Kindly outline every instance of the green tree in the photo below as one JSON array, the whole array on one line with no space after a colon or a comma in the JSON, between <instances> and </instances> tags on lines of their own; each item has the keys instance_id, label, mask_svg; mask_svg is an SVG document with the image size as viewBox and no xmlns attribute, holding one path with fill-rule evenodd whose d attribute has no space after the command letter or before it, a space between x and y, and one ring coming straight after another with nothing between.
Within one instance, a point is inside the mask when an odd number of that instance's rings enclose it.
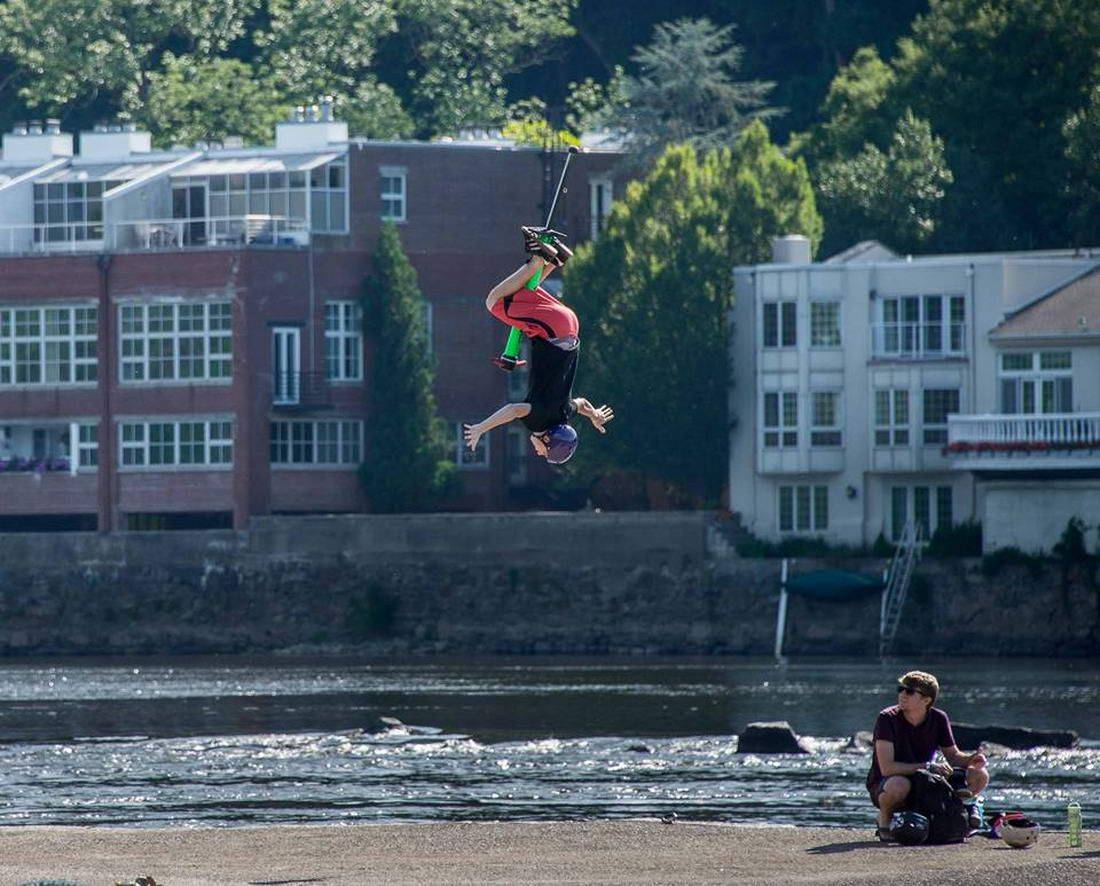
<instances>
[{"instance_id":1,"label":"green tree","mask_svg":"<svg viewBox=\"0 0 1100 886\"><path fill-rule=\"evenodd\" d=\"M1071 208L1071 242L1075 245L1096 245L1100 228L1100 81L1092 89L1086 105L1069 116L1063 127L1063 135L1066 140L1066 155L1069 165L1064 202Z\"/></svg>"},{"instance_id":2,"label":"green tree","mask_svg":"<svg viewBox=\"0 0 1100 886\"><path fill-rule=\"evenodd\" d=\"M27 108L56 114L72 103L97 103L105 113L134 110L146 101L149 75L167 51L209 58L227 50L244 33L247 21L256 8L259 0L174 0L152 3L141 0L10 0L0 5L0 51L17 69L11 73L18 85L18 96Z\"/></svg>"},{"instance_id":3,"label":"green tree","mask_svg":"<svg viewBox=\"0 0 1100 886\"><path fill-rule=\"evenodd\" d=\"M367 424L365 458L359 472L373 511L386 513L422 511L432 508L451 488L456 464L447 457L447 435L437 414L433 391L434 369L427 347L423 297L417 284L416 273L405 254L395 225L385 224L373 257L374 271L365 284L363 300L364 332L373 349L369 388L371 419Z\"/></svg>"},{"instance_id":4,"label":"green tree","mask_svg":"<svg viewBox=\"0 0 1100 886\"><path fill-rule=\"evenodd\" d=\"M620 419L595 446L582 448L579 466L591 472L618 471L679 486L693 502L717 502L726 477L730 421L727 406L729 378L727 314L731 301L730 262L756 262L768 254L771 236L802 230L817 242L822 230L805 164L784 158L759 120L748 127L731 147L701 155L687 145L669 147L643 180L632 182L611 213L606 230L597 241L582 246L566 270L565 291L585 321L582 390L613 405Z\"/></svg>"},{"instance_id":5,"label":"green tree","mask_svg":"<svg viewBox=\"0 0 1100 886\"><path fill-rule=\"evenodd\" d=\"M935 232L945 195L953 177L945 162L943 141L933 135L927 121L917 119L908 110L898 122L886 153L868 142L856 156L826 164L819 170L818 191L821 210L828 221L824 250L828 253L839 251L858 241L873 238L902 251L913 252L928 242Z\"/></svg>"},{"instance_id":6,"label":"green tree","mask_svg":"<svg viewBox=\"0 0 1100 886\"><path fill-rule=\"evenodd\" d=\"M850 96L856 88L871 100L824 108L825 120L812 131L819 144L803 146L818 178L817 157L826 163L838 159L837 150L851 152L861 137L885 153L889 148L882 135L907 107L943 141L943 159L955 178L938 211L939 223L925 245L944 250L1016 249L1062 246L1100 228L1100 213L1067 186L1081 169L1070 144L1074 128L1068 122L1089 105L1089 93L1100 81L1097 48L1100 43L1100 6L1094 3L1068 3L1063 0L933 0L927 13L915 19L909 35L900 40L888 76L866 56L833 84L837 93Z\"/></svg>"},{"instance_id":7,"label":"green tree","mask_svg":"<svg viewBox=\"0 0 1100 886\"><path fill-rule=\"evenodd\" d=\"M137 121L149 128L157 144L166 147L175 142L190 143L200 140L220 140L229 135L240 135L250 144L270 143L275 124L285 116L288 106L282 101L271 83L258 80L250 65L235 59L198 60L193 56L177 57L168 53L161 68L150 75L147 101L136 114Z\"/></svg>"},{"instance_id":8,"label":"green tree","mask_svg":"<svg viewBox=\"0 0 1100 886\"><path fill-rule=\"evenodd\" d=\"M396 32L379 51L386 74L383 79L393 87L414 118L419 136L443 135L465 125L501 123L506 119L508 103L506 77L545 60L557 42L573 34L568 15L577 0L545 0L537 4L513 0L395 0L393 5L397 13Z\"/></svg>"},{"instance_id":9,"label":"green tree","mask_svg":"<svg viewBox=\"0 0 1100 886\"><path fill-rule=\"evenodd\" d=\"M763 106L774 83L734 80L742 64L743 49L732 41L733 24L718 28L706 19L683 19L657 26L651 44L637 49L632 59L640 69L637 75L624 74L612 88L604 122L611 130L618 133L641 166L650 163L670 145L683 143L702 151L730 144L751 119L778 113Z\"/></svg>"}]
</instances>

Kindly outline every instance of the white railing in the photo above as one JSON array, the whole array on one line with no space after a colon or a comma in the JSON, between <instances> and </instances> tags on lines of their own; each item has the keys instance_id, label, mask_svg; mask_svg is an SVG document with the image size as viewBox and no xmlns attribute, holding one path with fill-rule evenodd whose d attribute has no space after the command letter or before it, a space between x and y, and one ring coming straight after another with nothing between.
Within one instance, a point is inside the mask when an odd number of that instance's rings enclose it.
<instances>
[{"instance_id":1,"label":"white railing","mask_svg":"<svg viewBox=\"0 0 1100 886\"><path fill-rule=\"evenodd\" d=\"M300 246L309 244L309 232L304 220L265 215L240 216L196 219L138 219L112 223L96 222L79 222L59 224L0 225L0 254L69 253L109 250L113 251L206 248L228 246Z\"/></svg>"},{"instance_id":2,"label":"white railing","mask_svg":"<svg viewBox=\"0 0 1100 886\"><path fill-rule=\"evenodd\" d=\"M305 245L309 243L309 234L304 220L265 215L246 215L229 217L187 219L145 219L117 222L108 226L106 245L111 250L148 250L250 245L284 246Z\"/></svg>"},{"instance_id":3,"label":"white railing","mask_svg":"<svg viewBox=\"0 0 1100 886\"><path fill-rule=\"evenodd\" d=\"M8 225L0 226L0 254L18 254L48 252L83 252L103 249L103 222L74 222L69 223Z\"/></svg>"},{"instance_id":4,"label":"white railing","mask_svg":"<svg viewBox=\"0 0 1100 886\"><path fill-rule=\"evenodd\" d=\"M953 415L948 417L948 453L955 454L996 452L1037 452L1100 449L1100 413L1057 413L1040 415L997 414L977 415Z\"/></svg>"},{"instance_id":5,"label":"white railing","mask_svg":"<svg viewBox=\"0 0 1100 886\"><path fill-rule=\"evenodd\" d=\"M877 358L916 360L937 359L967 356L967 323L931 323L899 322L877 324L871 327L871 355Z\"/></svg>"}]
</instances>

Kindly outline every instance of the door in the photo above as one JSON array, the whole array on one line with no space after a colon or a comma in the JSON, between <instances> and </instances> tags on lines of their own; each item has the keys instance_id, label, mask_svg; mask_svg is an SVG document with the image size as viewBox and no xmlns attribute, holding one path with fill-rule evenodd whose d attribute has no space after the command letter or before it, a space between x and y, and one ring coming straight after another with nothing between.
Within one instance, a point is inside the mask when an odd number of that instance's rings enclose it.
<instances>
[{"instance_id":1,"label":"door","mask_svg":"<svg viewBox=\"0 0 1100 886\"><path fill-rule=\"evenodd\" d=\"M275 327L272 331L272 352L273 400L275 404L291 405L299 403L301 378L300 365L300 329L296 327Z\"/></svg>"},{"instance_id":2,"label":"door","mask_svg":"<svg viewBox=\"0 0 1100 886\"><path fill-rule=\"evenodd\" d=\"M182 221L179 228L183 245L204 245L207 241L206 219L207 215L207 189L205 184L175 184L173 188L173 219Z\"/></svg>"}]
</instances>

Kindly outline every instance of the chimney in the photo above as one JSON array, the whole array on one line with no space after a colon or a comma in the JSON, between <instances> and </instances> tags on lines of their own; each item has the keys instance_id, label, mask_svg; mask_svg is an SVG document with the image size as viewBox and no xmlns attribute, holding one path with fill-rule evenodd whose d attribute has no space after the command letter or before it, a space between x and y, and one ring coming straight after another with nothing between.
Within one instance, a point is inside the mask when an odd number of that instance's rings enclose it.
<instances>
[{"instance_id":1,"label":"chimney","mask_svg":"<svg viewBox=\"0 0 1100 886\"><path fill-rule=\"evenodd\" d=\"M796 234L792 234L773 238L772 245L772 263L777 264L808 264L812 263L810 241L804 235Z\"/></svg>"},{"instance_id":2,"label":"chimney","mask_svg":"<svg viewBox=\"0 0 1100 886\"><path fill-rule=\"evenodd\" d=\"M80 159L110 162L129 159L133 154L149 153L151 149L151 134L137 129L135 123L116 123L109 124L97 123L92 130L80 133Z\"/></svg>"},{"instance_id":3,"label":"chimney","mask_svg":"<svg viewBox=\"0 0 1100 886\"><path fill-rule=\"evenodd\" d=\"M330 149L335 145L345 145L348 140L348 124L333 117L333 101L331 96L325 96L319 105L299 106L294 110L293 118L276 124L276 149L283 151L321 151Z\"/></svg>"},{"instance_id":4,"label":"chimney","mask_svg":"<svg viewBox=\"0 0 1100 886\"><path fill-rule=\"evenodd\" d=\"M28 124L22 123L15 124L11 132L4 134L2 139L3 153L3 160L6 164L37 166L59 157L71 157L73 153L73 139L71 134L61 133L58 121L52 119L47 122L45 133L41 122L37 121Z\"/></svg>"}]
</instances>

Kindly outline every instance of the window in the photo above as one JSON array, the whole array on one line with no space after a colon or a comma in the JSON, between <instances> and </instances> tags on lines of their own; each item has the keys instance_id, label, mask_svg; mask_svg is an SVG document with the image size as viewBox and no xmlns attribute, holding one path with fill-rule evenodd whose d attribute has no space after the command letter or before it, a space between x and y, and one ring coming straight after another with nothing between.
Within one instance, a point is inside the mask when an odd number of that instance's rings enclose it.
<instances>
[{"instance_id":1,"label":"window","mask_svg":"<svg viewBox=\"0 0 1100 886\"><path fill-rule=\"evenodd\" d=\"M798 485L800 486L780 486L778 490L779 508L779 531L784 532L822 531L828 529L828 486L818 486Z\"/></svg>"},{"instance_id":2,"label":"window","mask_svg":"<svg viewBox=\"0 0 1100 886\"><path fill-rule=\"evenodd\" d=\"M797 329L796 302L765 302L763 306L763 347L794 347L797 343Z\"/></svg>"},{"instance_id":3,"label":"window","mask_svg":"<svg viewBox=\"0 0 1100 886\"><path fill-rule=\"evenodd\" d=\"M455 461L460 469L487 469L490 462L490 454L489 450L490 438L489 434L484 435L480 438L476 449L471 452L464 440L462 423L455 423Z\"/></svg>"},{"instance_id":4,"label":"window","mask_svg":"<svg viewBox=\"0 0 1100 886\"><path fill-rule=\"evenodd\" d=\"M514 426L507 429L507 469L509 486L521 486L527 484L527 471L528 453L530 446L527 434L523 428Z\"/></svg>"},{"instance_id":5,"label":"window","mask_svg":"<svg viewBox=\"0 0 1100 886\"><path fill-rule=\"evenodd\" d=\"M122 422L120 440L122 466L142 466L159 467L232 465L232 421L212 421L179 421Z\"/></svg>"},{"instance_id":6,"label":"window","mask_svg":"<svg viewBox=\"0 0 1100 886\"><path fill-rule=\"evenodd\" d=\"M65 182L35 184L33 188L34 218L34 243L95 241L103 239L103 192L123 183L113 180L109 181Z\"/></svg>"},{"instance_id":7,"label":"window","mask_svg":"<svg viewBox=\"0 0 1100 886\"><path fill-rule=\"evenodd\" d=\"M907 390L875 390L875 427L874 438L875 446L884 447L909 445L909 399Z\"/></svg>"},{"instance_id":8,"label":"window","mask_svg":"<svg viewBox=\"0 0 1100 886\"><path fill-rule=\"evenodd\" d=\"M933 357L965 353L965 331L966 327L965 298L961 296L936 294L919 296L905 296L882 299L882 324L875 337L875 353L879 355L913 357Z\"/></svg>"},{"instance_id":9,"label":"window","mask_svg":"<svg viewBox=\"0 0 1100 886\"><path fill-rule=\"evenodd\" d=\"M77 450L78 466L82 468L87 467L98 467L98 424L80 424L78 430L78 439Z\"/></svg>"},{"instance_id":10,"label":"window","mask_svg":"<svg viewBox=\"0 0 1100 886\"><path fill-rule=\"evenodd\" d=\"M836 302L813 302L811 306L811 347L840 347L841 343L840 330L840 305Z\"/></svg>"},{"instance_id":11,"label":"window","mask_svg":"<svg viewBox=\"0 0 1100 886\"><path fill-rule=\"evenodd\" d=\"M434 304L426 299L423 300L424 320L424 337L426 350L428 354L434 354Z\"/></svg>"},{"instance_id":12,"label":"window","mask_svg":"<svg viewBox=\"0 0 1100 886\"><path fill-rule=\"evenodd\" d=\"M341 157L310 170L310 221L311 229L316 232L347 233L347 157Z\"/></svg>"},{"instance_id":13,"label":"window","mask_svg":"<svg viewBox=\"0 0 1100 886\"><path fill-rule=\"evenodd\" d=\"M764 446L768 448L783 448L796 447L798 443L798 407L797 392L769 392L764 394Z\"/></svg>"},{"instance_id":14,"label":"window","mask_svg":"<svg viewBox=\"0 0 1100 886\"><path fill-rule=\"evenodd\" d=\"M385 220L402 222L406 220L407 170L403 167L381 166L380 170L381 184L381 217Z\"/></svg>"},{"instance_id":15,"label":"window","mask_svg":"<svg viewBox=\"0 0 1100 886\"><path fill-rule=\"evenodd\" d=\"M891 486L891 521L890 532L892 540L896 541L900 538L911 513L921 539L927 542L935 531L942 527L946 528L953 524L953 488L949 486L922 486Z\"/></svg>"},{"instance_id":16,"label":"window","mask_svg":"<svg viewBox=\"0 0 1100 886\"><path fill-rule=\"evenodd\" d=\"M120 310L120 369L122 382L230 379L232 372L232 305L228 302L134 305L121 305Z\"/></svg>"},{"instance_id":17,"label":"window","mask_svg":"<svg viewBox=\"0 0 1100 886\"><path fill-rule=\"evenodd\" d=\"M45 384L54 385L94 383L98 376L97 345L97 308L43 308L0 309L0 385L19 384Z\"/></svg>"},{"instance_id":18,"label":"window","mask_svg":"<svg viewBox=\"0 0 1100 886\"><path fill-rule=\"evenodd\" d=\"M606 176L592 177L589 182L590 196L590 210L591 226L590 235L593 240L597 239L606 226L606 221L611 211L613 188L611 178Z\"/></svg>"},{"instance_id":19,"label":"window","mask_svg":"<svg viewBox=\"0 0 1100 886\"><path fill-rule=\"evenodd\" d=\"M949 414L957 414L960 409L960 395L958 389L924 389L923 394L923 441L925 445L942 444L947 443L947 419Z\"/></svg>"},{"instance_id":20,"label":"window","mask_svg":"<svg viewBox=\"0 0 1100 886\"><path fill-rule=\"evenodd\" d=\"M362 348L362 312L359 303L350 301L330 302L325 305L325 334L326 378L333 380L361 380L363 375Z\"/></svg>"},{"instance_id":21,"label":"window","mask_svg":"<svg viewBox=\"0 0 1100 886\"><path fill-rule=\"evenodd\" d=\"M812 392L812 407L811 446L842 446L842 434L839 415L839 392Z\"/></svg>"},{"instance_id":22,"label":"window","mask_svg":"<svg viewBox=\"0 0 1100 886\"><path fill-rule=\"evenodd\" d=\"M290 466L307 465L357 467L362 461L364 423L360 420L326 420L322 421L275 421L271 423L270 438L270 459L272 465Z\"/></svg>"},{"instance_id":23,"label":"window","mask_svg":"<svg viewBox=\"0 0 1100 886\"><path fill-rule=\"evenodd\" d=\"M1010 414L1044 414L1073 412L1072 352L1066 351L1044 351L1040 352L1018 352L1002 353L1000 363L1000 385L1001 411Z\"/></svg>"}]
</instances>

